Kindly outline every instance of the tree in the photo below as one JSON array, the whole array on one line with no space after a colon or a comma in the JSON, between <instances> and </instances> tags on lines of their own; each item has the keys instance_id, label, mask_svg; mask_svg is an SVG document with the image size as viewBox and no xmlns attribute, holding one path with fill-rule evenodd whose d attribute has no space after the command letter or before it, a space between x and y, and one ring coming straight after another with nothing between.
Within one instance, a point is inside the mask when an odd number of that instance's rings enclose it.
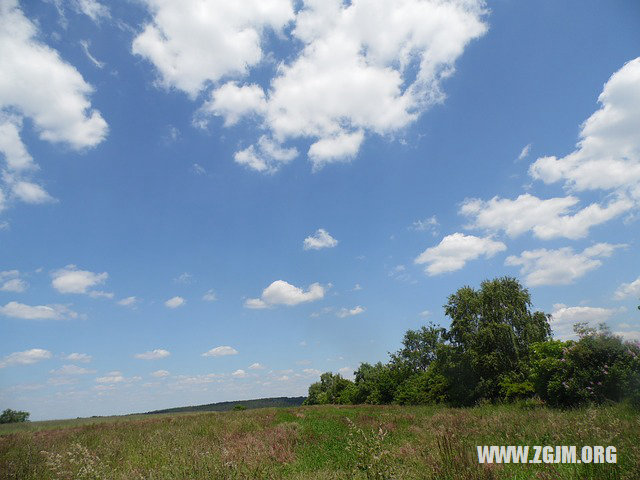
<instances>
[{"instance_id":1,"label":"tree","mask_svg":"<svg viewBox=\"0 0 640 480\"><path fill-rule=\"evenodd\" d=\"M28 421L30 414L27 412L21 411L17 411L10 409L5 409L0 416L0 424L9 423L15 423L24 422Z\"/></svg>"},{"instance_id":2,"label":"tree","mask_svg":"<svg viewBox=\"0 0 640 480\"><path fill-rule=\"evenodd\" d=\"M507 396L507 391L526 390L526 385L516 385L526 381L530 345L547 340L550 335L549 316L539 311L532 312L530 294L515 278L504 277L482 282L479 291L465 285L449 297L444 313L451 318L451 327L444 336L450 343L451 348L446 353L446 359L441 365L444 375L449 378L453 389L451 399L455 403L468 404L481 398L496 400Z\"/></svg>"},{"instance_id":3,"label":"tree","mask_svg":"<svg viewBox=\"0 0 640 480\"><path fill-rule=\"evenodd\" d=\"M392 367L407 371L412 374L426 371L431 363L436 359L438 346L442 344L446 330L432 323L427 326L423 326L418 330L408 330L405 334L402 343L403 347L395 353L390 355L391 359L390 364Z\"/></svg>"}]
</instances>

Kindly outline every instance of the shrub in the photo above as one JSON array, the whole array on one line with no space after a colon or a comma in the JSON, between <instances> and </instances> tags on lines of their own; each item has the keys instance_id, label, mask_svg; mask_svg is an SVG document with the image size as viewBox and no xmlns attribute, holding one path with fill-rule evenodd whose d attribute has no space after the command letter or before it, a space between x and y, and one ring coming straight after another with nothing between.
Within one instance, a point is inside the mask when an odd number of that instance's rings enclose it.
<instances>
[{"instance_id":1,"label":"shrub","mask_svg":"<svg viewBox=\"0 0 640 480\"><path fill-rule=\"evenodd\" d=\"M0 416L0 424L26 422L30 415L28 412L21 411L17 411L10 409L5 409Z\"/></svg>"}]
</instances>

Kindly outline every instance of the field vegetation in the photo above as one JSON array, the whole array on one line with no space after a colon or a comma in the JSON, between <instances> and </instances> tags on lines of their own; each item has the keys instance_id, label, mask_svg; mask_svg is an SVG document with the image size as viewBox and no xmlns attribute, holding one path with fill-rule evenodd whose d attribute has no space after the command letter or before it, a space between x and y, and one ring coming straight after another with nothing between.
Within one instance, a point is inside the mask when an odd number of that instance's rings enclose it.
<instances>
[{"instance_id":1,"label":"field vegetation","mask_svg":"<svg viewBox=\"0 0 640 480\"><path fill-rule=\"evenodd\" d=\"M640 470L640 418L630 406L623 404L567 410L552 409L535 402L520 402L507 405L484 405L468 408L384 405L338 406L331 405L239 411L103 418L87 424L85 420L71 420L53 427L45 421L0 428L0 478L16 480L49 480L272 479L517 479L638 479ZM604 445L615 445L618 451L617 464L478 464L475 445Z\"/></svg>"}]
</instances>

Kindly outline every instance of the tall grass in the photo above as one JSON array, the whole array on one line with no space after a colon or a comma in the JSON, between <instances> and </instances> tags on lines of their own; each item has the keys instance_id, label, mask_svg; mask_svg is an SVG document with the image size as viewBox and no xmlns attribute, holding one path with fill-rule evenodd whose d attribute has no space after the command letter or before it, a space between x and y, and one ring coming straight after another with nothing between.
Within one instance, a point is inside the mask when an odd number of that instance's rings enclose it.
<instances>
[{"instance_id":1,"label":"tall grass","mask_svg":"<svg viewBox=\"0 0 640 480\"><path fill-rule=\"evenodd\" d=\"M455 409L439 407L359 406L324 406L230 412L106 419L87 424L86 420L68 421L56 428L50 423L32 422L25 431L0 431L0 479L51 480L272 479L460 479L464 480L523 479L587 479L628 480L640 478L640 416L628 407L621 405L563 411L534 406L530 408L488 405L469 409ZM476 445L615 445L618 450L618 463L601 465L527 464L480 465L476 457Z\"/></svg>"}]
</instances>

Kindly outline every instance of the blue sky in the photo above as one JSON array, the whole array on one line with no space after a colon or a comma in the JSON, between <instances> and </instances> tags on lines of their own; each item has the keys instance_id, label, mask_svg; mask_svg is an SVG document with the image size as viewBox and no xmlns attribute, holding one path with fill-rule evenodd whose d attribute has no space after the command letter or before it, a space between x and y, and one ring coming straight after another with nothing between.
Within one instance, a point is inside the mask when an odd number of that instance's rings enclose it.
<instances>
[{"instance_id":1,"label":"blue sky","mask_svg":"<svg viewBox=\"0 0 640 480\"><path fill-rule=\"evenodd\" d=\"M624 338L640 340L640 264L637 252L640 175L640 7L635 1L449 2L375 0L204 2L57 0L32 2L0 1L0 407L27 410L37 419L116 414L236 399L303 394L322 371L338 371L348 377L360 362L384 361L399 345L403 332L431 321L448 325L442 306L457 288L504 275L515 276L530 289L535 308L552 314L555 336L569 339L573 322L606 322Z\"/></svg>"}]
</instances>

